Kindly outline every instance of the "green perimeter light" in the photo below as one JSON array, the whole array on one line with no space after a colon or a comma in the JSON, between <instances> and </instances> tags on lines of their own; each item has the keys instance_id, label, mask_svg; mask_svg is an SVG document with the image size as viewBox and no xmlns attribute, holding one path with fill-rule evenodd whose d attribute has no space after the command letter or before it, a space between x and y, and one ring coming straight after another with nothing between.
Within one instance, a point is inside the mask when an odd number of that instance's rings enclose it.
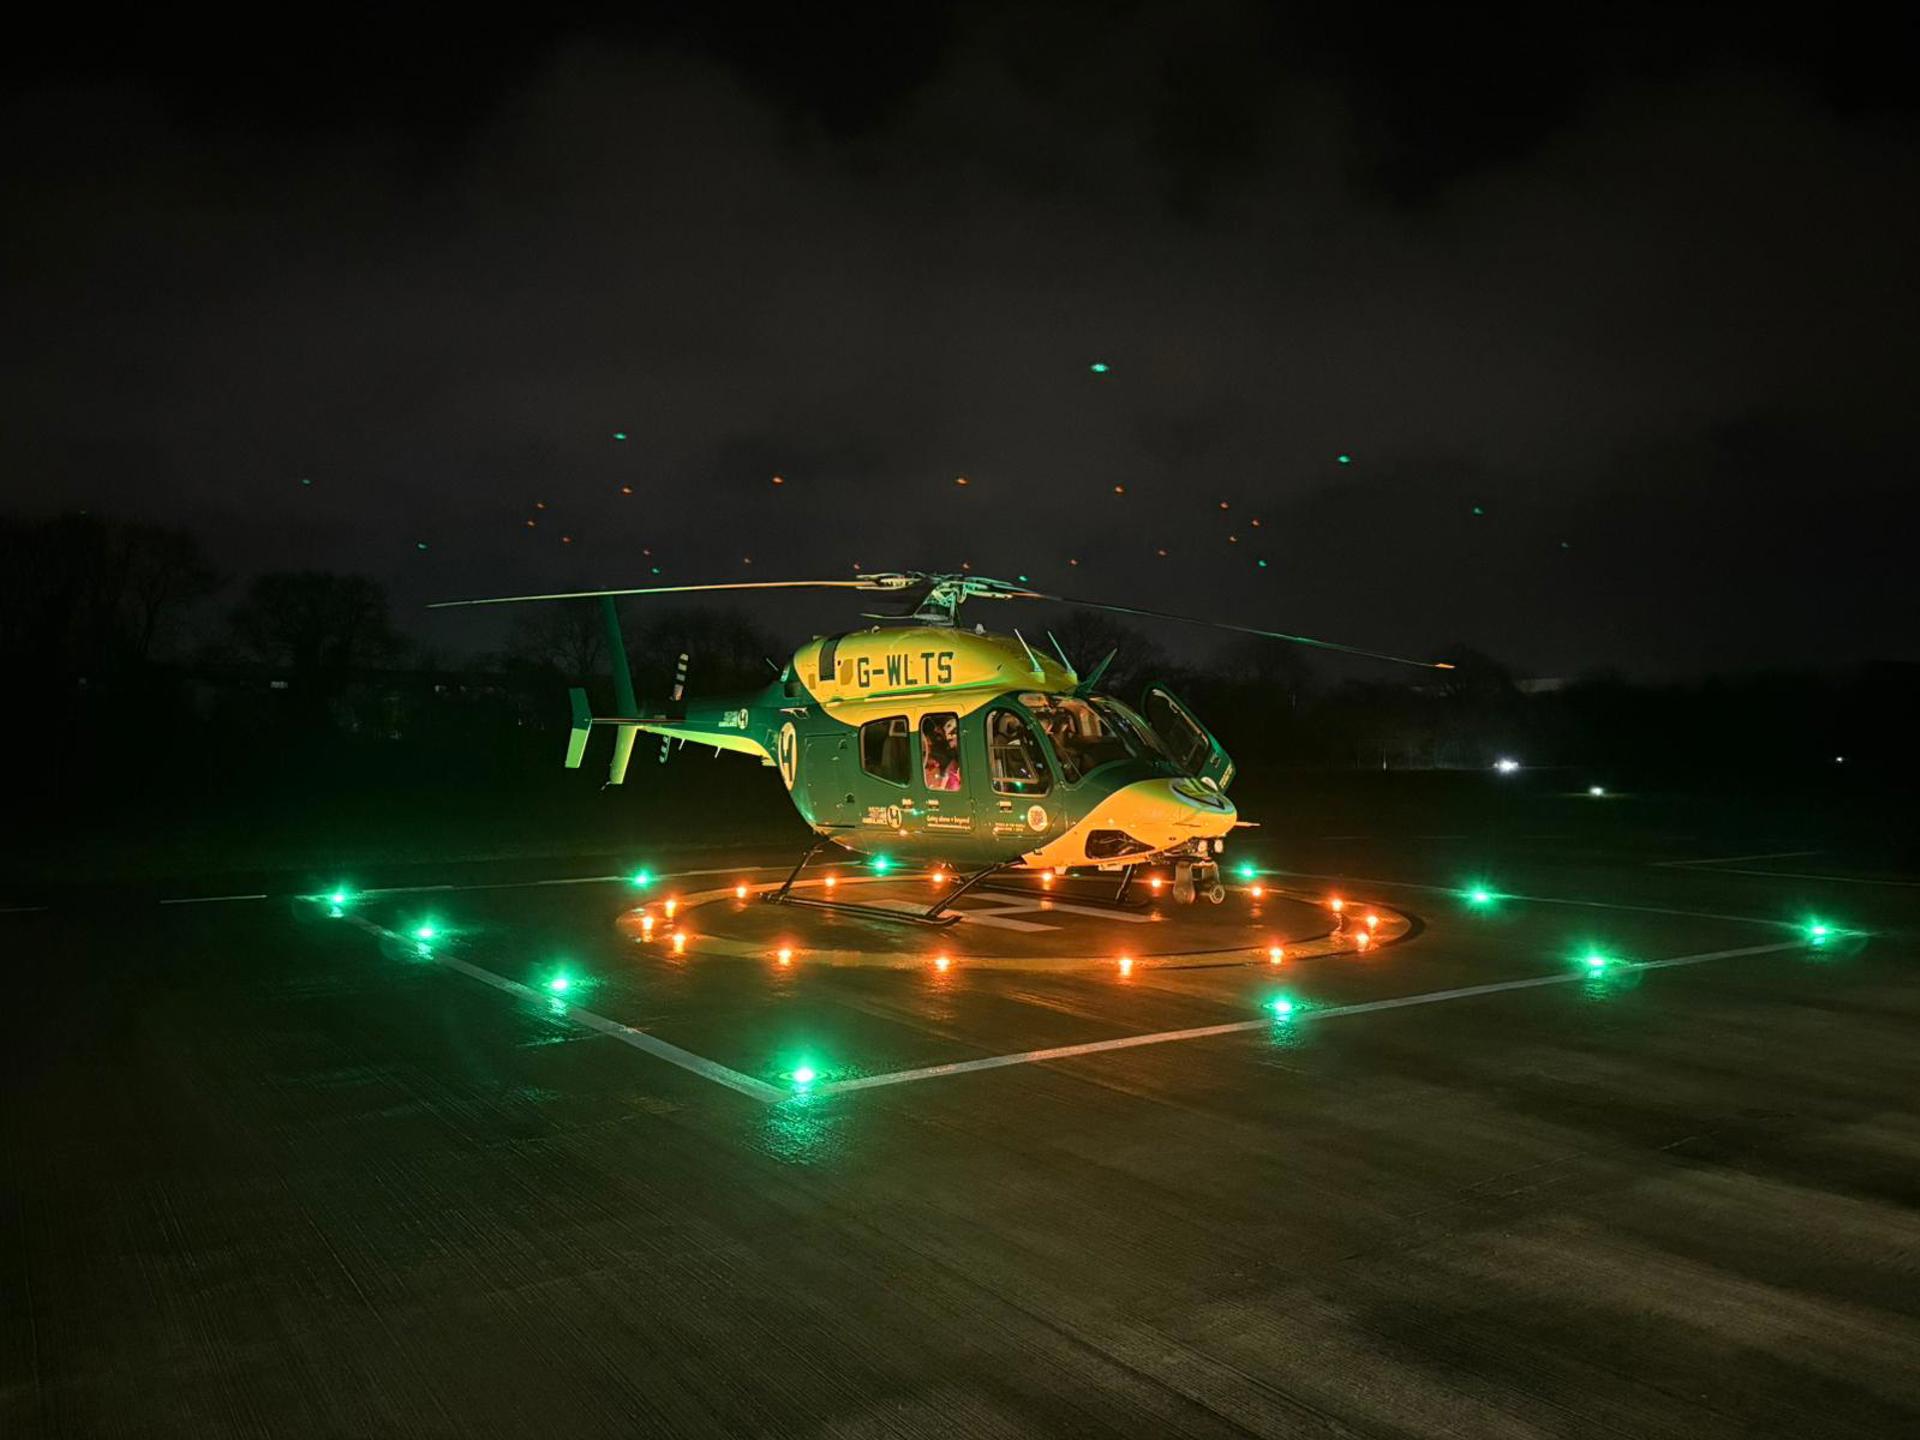
<instances>
[{"instance_id":1,"label":"green perimeter light","mask_svg":"<svg viewBox=\"0 0 1920 1440\"><path fill-rule=\"evenodd\" d=\"M1109 372L1110 366L1105 362L1094 362L1089 367L1090 371L1095 374L1105 374Z\"/></svg>"},{"instance_id":2,"label":"green perimeter light","mask_svg":"<svg viewBox=\"0 0 1920 1440\"><path fill-rule=\"evenodd\" d=\"M1252 881L1258 874L1257 868L1250 863L1242 863L1237 868L1237 875L1243 880Z\"/></svg>"},{"instance_id":3,"label":"green perimeter light","mask_svg":"<svg viewBox=\"0 0 1920 1440\"><path fill-rule=\"evenodd\" d=\"M546 984L549 991L557 994L567 992L571 986L571 980L565 973L554 975Z\"/></svg>"},{"instance_id":4,"label":"green perimeter light","mask_svg":"<svg viewBox=\"0 0 1920 1440\"><path fill-rule=\"evenodd\" d=\"M1466 897L1470 904L1477 906L1485 906L1491 904L1495 897L1494 893L1485 884L1473 884L1466 893Z\"/></svg>"},{"instance_id":5,"label":"green perimeter light","mask_svg":"<svg viewBox=\"0 0 1920 1440\"><path fill-rule=\"evenodd\" d=\"M812 1085L818 1077L815 1068L809 1065L803 1064L791 1072L790 1078L797 1088L802 1088Z\"/></svg>"},{"instance_id":6,"label":"green perimeter light","mask_svg":"<svg viewBox=\"0 0 1920 1440\"><path fill-rule=\"evenodd\" d=\"M1816 946L1822 946L1833 932L1831 927L1826 923L1818 919L1809 919L1805 925L1805 931L1810 944Z\"/></svg>"},{"instance_id":7,"label":"green perimeter light","mask_svg":"<svg viewBox=\"0 0 1920 1440\"><path fill-rule=\"evenodd\" d=\"M876 854L869 860L869 866L875 873L884 875L889 872L892 867L893 863L888 855Z\"/></svg>"},{"instance_id":8,"label":"green perimeter light","mask_svg":"<svg viewBox=\"0 0 1920 1440\"><path fill-rule=\"evenodd\" d=\"M1609 963L1608 957L1596 951L1590 951L1583 958L1582 963L1590 973L1597 973L1605 969Z\"/></svg>"},{"instance_id":9,"label":"green perimeter light","mask_svg":"<svg viewBox=\"0 0 1920 1440\"><path fill-rule=\"evenodd\" d=\"M1269 1008L1277 1018L1288 1018L1293 1014L1295 1007L1293 1002L1285 997L1277 997L1269 1002Z\"/></svg>"},{"instance_id":10,"label":"green perimeter light","mask_svg":"<svg viewBox=\"0 0 1920 1440\"><path fill-rule=\"evenodd\" d=\"M653 883L654 877L651 871L644 867L635 871L629 878L629 882L635 889L645 889Z\"/></svg>"},{"instance_id":11,"label":"green perimeter light","mask_svg":"<svg viewBox=\"0 0 1920 1440\"><path fill-rule=\"evenodd\" d=\"M419 925L413 932L415 938L423 942L433 940L439 933L436 926L430 922Z\"/></svg>"}]
</instances>

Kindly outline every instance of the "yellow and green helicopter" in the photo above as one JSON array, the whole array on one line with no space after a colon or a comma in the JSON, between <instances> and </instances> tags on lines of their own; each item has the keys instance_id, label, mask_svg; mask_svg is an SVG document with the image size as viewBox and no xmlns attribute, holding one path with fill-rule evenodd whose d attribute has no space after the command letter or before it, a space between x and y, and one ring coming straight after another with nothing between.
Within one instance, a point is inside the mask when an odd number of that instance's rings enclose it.
<instances>
[{"instance_id":1,"label":"yellow and green helicopter","mask_svg":"<svg viewBox=\"0 0 1920 1440\"><path fill-rule=\"evenodd\" d=\"M675 585L440 602L445 607L597 598L608 630L617 715L594 716L583 688L570 690L573 719L565 764L577 769L595 726L614 731L608 785L622 785L641 732L751 755L779 772L798 811L820 838L769 900L946 924L953 899L1009 867L1120 872L1119 901L1140 864L1170 864L1176 901L1224 898L1218 865L1227 834L1242 822L1226 793L1236 770L1227 752L1185 704L1164 685L1149 684L1135 706L1098 689L1112 654L1083 678L1056 644L1052 655L1041 653L1017 631L1000 635L958 620L966 600L1034 600L1187 623L1430 668L1450 668L1298 635L1068 597L972 574L888 572L851 579ZM893 615L865 615L870 627L813 639L800 647L772 683L756 693L687 700L677 680L671 702L644 713L635 696L614 600L624 596L829 587L910 598L913 608ZM870 857L933 863L972 873L922 915L796 895L792 884L828 842Z\"/></svg>"}]
</instances>

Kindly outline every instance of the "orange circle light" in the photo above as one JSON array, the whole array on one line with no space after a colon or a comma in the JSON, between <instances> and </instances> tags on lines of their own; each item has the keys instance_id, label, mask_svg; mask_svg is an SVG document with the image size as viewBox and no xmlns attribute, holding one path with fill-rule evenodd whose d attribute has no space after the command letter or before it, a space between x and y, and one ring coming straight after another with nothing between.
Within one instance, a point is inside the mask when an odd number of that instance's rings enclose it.
<instances>
[{"instance_id":1,"label":"orange circle light","mask_svg":"<svg viewBox=\"0 0 1920 1440\"><path fill-rule=\"evenodd\" d=\"M743 900L747 898L748 892L748 886L744 883L740 883L736 885L734 893L737 899Z\"/></svg>"},{"instance_id":2,"label":"orange circle light","mask_svg":"<svg viewBox=\"0 0 1920 1440\"><path fill-rule=\"evenodd\" d=\"M935 963L937 970L944 973L950 969L951 964L951 960L949 956L942 954L937 957Z\"/></svg>"},{"instance_id":3,"label":"orange circle light","mask_svg":"<svg viewBox=\"0 0 1920 1440\"><path fill-rule=\"evenodd\" d=\"M830 890L834 889L837 883L837 877L830 874L825 877L823 882L824 888Z\"/></svg>"},{"instance_id":4,"label":"orange circle light","mask_svg":"<svg viewBox=\"0 0 1920 1440\"><path fill-rule=\"evenodd\" d=\"M1270 964L1279 965L1283 962L1284 956L1283 947L1277 945L1268 948L1267 957Z\"/></svg>"},{"instance_id":5,"label":"orange circle light","mask_svg":"<svg viewBox=\"0 0 1920 1440\"><path fill-rule=\"evenodd\" d=\"M686 942L685 932L675 931L672 936L672 947L675 953L684 953Z\"/></svg>"},{"instance_id":6,"label":"orange circle light","mask_svg":"<svg viewBox=\"0 0 1920 1440\"><path fill-rule=\"evenodd\" d=\"M1330 897L1329 904L1330 909L1336 913L1342 912L1344 908L1344 900L1337 896Z\"/></svg>"},{"instance_id":7,"label":"orange circle light","mask_svg":"<svg viewBox=\"0 0 1920 1440\"><path fill-rule=\"evenodd\" d=\"M664 903L663 908L665 915L668 919L672 919L677 911L678 905L677 899L673 898L669 898Z\"/></svg>"},{"instance_id":8,"label":"orange circle light","mask_svg":"<svg viewBox=\"0 0 1920 1440\"><path fill-rule=\"evenodd\" d=\"M1369 931L1374 930L1379 925L1379 918L1377 914L1369 912L1365 918L1365 923Z\"/></svg>"},{"instance_id":9,"label":"orange circle light","mask_svg":"<svg viewBox=\"0 0 1920 1440\"><path fill-rule=\"evenodd\" d=\"M1356 932L1355 939L1356 949L1362 951L1367 950L1372 937L1371 931L1364 931Z\"/></svg>"},{"instance_id":10,"label":"orange circle light","mask_svg":"<svg viewBox=\"0 0 1920 1440\"><path fill-rule=\"evenodd\" d=\"M656 922L655 917L650 914L644 914L641 919L642 932L646 937L650 938Z\"/></svg>"},{"instance_id":11,"label":"orange circle light","mask_svg":"<svg viewBox=\"0 0 1920 1440\"><path fill-rule=\"evenodd\" d=\"M791 948L782 946L777 952L777 959L781 965L789 965L793 957L793 952Z\"/></svg>"},{"instance_id":12,"label":"orange circle light","mask_svg":"<svg viewBox=\"0 0 1920 1440\"><path fill-rule=\"evenodd\" d=\"M1119 973L1123 978L1130 977L1134 962L1131 957L1124 956L1119 958L1118 966Z\"/></svg>"},{"instance_id":13,"label":"orange circle light","mask_svg":"<svg viewBox=\"0 0 1920 1440\"><path fill-rule=\"evenodd\" d=\"M1259 900L1264 898L1265 891L1263 886L1257 884L1250 887L1250 893L1252 899Z\"/></svg>"}]
</instances>

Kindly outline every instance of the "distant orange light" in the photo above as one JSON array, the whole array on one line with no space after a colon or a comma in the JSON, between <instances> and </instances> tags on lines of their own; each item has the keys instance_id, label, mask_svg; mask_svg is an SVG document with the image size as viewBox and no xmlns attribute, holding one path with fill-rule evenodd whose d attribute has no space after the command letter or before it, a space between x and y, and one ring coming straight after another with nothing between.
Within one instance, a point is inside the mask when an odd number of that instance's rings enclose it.
<instances>
[{"instance_id":1,"label":"distant orange light","mask_svg":"<svg viewBox=\"0 0 1920 1440\"><path fill-rule=\"evenodd\" d=\"M785 484L785 478L777 474L771 477L772 483L777 486Z\"/></svg>"},{"instance_id":2,"label":"distant orange light","mask_svg":"<svg viewBox=\"0 0 1920 1440\"><path fill-rule=\"evenodd\" d=\"M1163 880L1159 877L1153 877L1150 881L1150 886L1154 893L1159 893L1163 886Z\"/></svg>"},{"instance_id":3,"label":"distant orange light","mask_svg":"<svg viewBox=\"0 0 1920 1440\"><path fill-rule=\"evenodd\" d=\"M777 952L777 959L781 965L786 965L790 964L793 957L793 950L789 947L782 946Z\"/></svg>"},{"instance_id":4,"label":"distant orange light","mask_svg":"<svg viewBox=\"0 0 1920 1440\"><path fill-rule=\"evenodd\" d=\"M1363 930L1356 933L1354 938L1356 949L1360 951L1366 951L1372 939L1372 932Z\"/></svg>"},{"instance_id":5,"label":"distant orange light","mask_svg":"<svg viewBox=\"0 0 1920 1440\"><path fill-rule=\"evenodd\" d=\"M1043 888L1051 888L1054 880L1054 874L1050 871L1045 871L1041 876Z\"/></svg>"},{"instance_id":6,"label":"distant orange light","mask_svg":"<svg viewBox=\"0 0 1920 1440\"><path fill-rule=\"evenodd\" d=\"M1251 898L1258 900L1264 898L1265 891L1262 885L1256 884L1251 886L1249 891Z\"/></svg>"},{"instance_id":7,"label":"distant orange light","mask_svg":"<svg viewBox=\"0 0 1920 1440\"><path fill-rule=\"evenodd\" d=\"M929 876L930 882L935 885L941 885L946 883L948 879L948 873L942 868L936 868Z\"/></svg>"},{"instance_id":8,"label":"distant orange light","mask_svg":"<svg viewBox=\"0 0 1920 1440\"><path fill-rule=\"evenodd\" d=\"M1370 912L1365 917L1365 923L1369 931L1376 929L1379 923L1379 915Z\"/></svg>"},{"instance_id":9,"label":"distant orange light","mask_svg":"<svg viewBox=\"0 0 1920 1440\"><path fill-rule=\"evenodd\" d=\"M943 973L949 970L951 965L951 960L949 956L942 954L937 957L935 961L935 965L938 970Z\"/></svg>"},{"instance_id":10,"label":"distant orange light","mask_svg":"<svg viewBox=\"0 0 1920 1440\"><path fill-rule=\"evenodd\" d=\"M967 476L962 475L954 477L956 486L967 486L971 483Z\"/></svg>"},{"instance_id":11,"label":"distant orange light","mask_svg":"<svg viewBox=\"0 0 1920 1440\"><path fill-rule=\"evenodd\" d=\"M684 953L686 941L685 932L675 931L672 936L672 947L675 954Z\"/></svg>"},{"instance_id":12,"label":"distant orange light","mask_svg":"<svg viewBox=\"0 0 1920 1440\"><path fill-rule=\"evenodd\" d=\"M748 887L744 882L736 885L734 893L737 899L743 900L747 898L748 892Z\"/></svg>"},{"instance_id":13,"label":"distant orange light","mask_svg":"<svg viewBox=\"0 0 1920 1440\"><path fill-rule=\"evenodd\" d=\"M1118 959L1118 967L1119 973L1122 978L1130 977L1134 963L1131 957L1123 956Z\"/></svg>"},{"instance_id":14,"label":"distant orange light","mask_svg":"<svg viewBox=\"0 0 1920 1440\"><path fill-rule=\"evenodd\" d=\"M1336 913L1342 912L1344 908L1344 901L1339 896L1330 897L1329 904L1330 909Z\"/></svg>"},{"instance_id":15,"label":"distant orange light","mask_svg":"<svg viewBox=\"0 0 1920 1440\"><path fill-rule=\"evenodd\" d=\"M837 876L830 874L824 878L823 882L824 888L830 890L834 889L837 884Z\"/></svg>"}]
</instances>

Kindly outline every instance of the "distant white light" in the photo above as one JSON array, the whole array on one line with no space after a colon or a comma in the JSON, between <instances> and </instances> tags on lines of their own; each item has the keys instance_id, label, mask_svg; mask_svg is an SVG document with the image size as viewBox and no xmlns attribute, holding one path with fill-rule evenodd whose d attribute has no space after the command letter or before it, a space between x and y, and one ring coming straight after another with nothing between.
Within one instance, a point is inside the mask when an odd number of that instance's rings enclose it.
<instances>
[{"instance_id":1,"label":"distant white light","mask_svg":"<svg viewBox=\"0 0 1920 1440\"><path fill-rule=\"evenodd\" d=\"M1502 774L1510 774L1516 772L1520 767L1519 761L1509 757L1501 757L1495 763L1495 770Z\"/></svg>"},{"instance_id":2,"label":"distant white light","mask_svg":"<svg viewBox=\"0 0 1920 1440\"><path fill-rule=\"evenodd\" d=\"M1835 755L1833 758L1833 763L1838 764L1845 764L1845 755Z\"/></svg>"},{"instance_id":3,"label":"distant white light","mask_svg":"<svg viewBox=\"0 0 1920 1440\"><path fill-rule=\"evenodd\" d=\"M1604 796L1606 792L1603 786L1596 784L1590 786L1588 792L1590 796L1596 797L1600 797Z\"/></svg>"}]
</instances>

